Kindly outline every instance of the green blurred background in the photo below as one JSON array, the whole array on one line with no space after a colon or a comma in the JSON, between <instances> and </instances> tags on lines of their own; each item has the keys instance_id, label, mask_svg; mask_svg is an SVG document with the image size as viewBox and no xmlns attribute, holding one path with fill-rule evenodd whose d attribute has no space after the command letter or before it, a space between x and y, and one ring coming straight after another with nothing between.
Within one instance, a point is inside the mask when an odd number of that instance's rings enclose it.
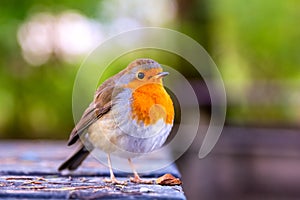
<instances>
[{"instance_id":1,"label":"green blurred background","mask_svg":"<svg viewBox=\"0 0 300 200\"><path fill-rule=\"evenodd\" d=\"M300 120L299 108L300 64L300 30L299 26L300 12L300 2L296 0L253 0L245 2L238 0L155 0L151 1L131 0L80 0L76 1L66 0L46 0L42 1L32 0L19 1L15 0L8 1L3 0L0 7L0 133L0 138L30 138L65 139L73 126L72 111L72 89L77 70L83 60L93 48L108 38L118 33L134 28L146 26L156 26L169 28L183 32L199 42L206 49L218 66L225 83L228 101L227 125L235 125L271 127L298 127ZM189 71L180 70L186 75L194 78Z\"/></svg>"}]
</instances>

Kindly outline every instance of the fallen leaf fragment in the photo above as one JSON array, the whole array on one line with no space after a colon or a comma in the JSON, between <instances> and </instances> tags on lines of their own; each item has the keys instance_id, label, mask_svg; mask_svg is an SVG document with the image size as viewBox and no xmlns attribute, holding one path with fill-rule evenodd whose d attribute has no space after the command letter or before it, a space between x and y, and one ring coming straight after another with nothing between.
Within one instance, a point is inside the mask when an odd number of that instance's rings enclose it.
<instances>
[{"instance_id":1,"label":"fallen leaf fragment","mask_svg":"<svg viewBox=\"0 0 300 200\"><path fill-rule=\"evenodd\" d=\"M160 185L166 185L170 186L175 185L181 185L182 183L180 179L173 176L173 175L170 174L166 174L156 179L156 183Z\"/></svg>"}]
</instances>

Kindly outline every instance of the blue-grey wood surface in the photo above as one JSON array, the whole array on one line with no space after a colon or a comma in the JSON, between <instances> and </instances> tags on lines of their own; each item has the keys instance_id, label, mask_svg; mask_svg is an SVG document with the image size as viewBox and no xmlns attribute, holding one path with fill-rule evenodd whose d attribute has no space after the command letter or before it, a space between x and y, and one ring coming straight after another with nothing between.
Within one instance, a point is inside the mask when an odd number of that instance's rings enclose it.
<instances>
[{"instance_id":1,"label":"blue-grey wood surface","mask_svg":"<svg viewBox=\"0 0 300 200\"><path fill-rule=\"evenodd\" d=\"M136 184L128 182L127 185L115 185L103 182L104 177L109 177L109 172L106 166L101 165L98 161L91 156L85 161L79 169L71 173L59 173L57 169L61 162L72 153L74 149L67 148L63 142L29 141L0 141L0 199L9 199L14 198L27 199L31 198L42 199L50 198L61 199L75 198L76 199L116 199L120 198L141 199L186 199L181 186L163 186L155 184L148 185L144 184ZM167 173L170 173L176 177L181 177L175 165L173 164L166 168L156 171L143 174L143 179L154 179ZM116 170L115 174L119 180L128 180L128 177L133 175ZM159 159L153 161L159 163Z\"/></svg>"}]
</instances>

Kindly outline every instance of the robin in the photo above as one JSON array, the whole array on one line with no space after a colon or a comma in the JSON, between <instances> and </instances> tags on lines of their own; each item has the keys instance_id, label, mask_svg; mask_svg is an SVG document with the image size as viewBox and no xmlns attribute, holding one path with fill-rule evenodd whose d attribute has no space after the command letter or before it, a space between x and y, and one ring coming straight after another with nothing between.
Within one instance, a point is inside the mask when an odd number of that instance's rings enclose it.
<instances>
[{"instance_id":1,"label":"robin","mask_svg":"<svg viewBox=\"0 0 300 200\"><path fill-rule=\"evenodd\" d=\"M127 158L134 175L129 181L137 183L151 183L140 178L132 163L131 159L144 153L148 153L161 147L166 140L173 126L174 114L173 102L163 86L162 78L168 75L156 61L149 59L137 59L131 63L122 71L107 80L96 90L93 101L85 111L81 118L72 131L68 143L69 146L77 142L79 143L79 150L63 163L58 170L75 170L89 154L93 149L97 148L107 153L108 162L110 173L110 179L105 179L105 181L117 184L122 184L116 178L113 173L110 155L113 154Z\"/></svg>"}]
</instances>

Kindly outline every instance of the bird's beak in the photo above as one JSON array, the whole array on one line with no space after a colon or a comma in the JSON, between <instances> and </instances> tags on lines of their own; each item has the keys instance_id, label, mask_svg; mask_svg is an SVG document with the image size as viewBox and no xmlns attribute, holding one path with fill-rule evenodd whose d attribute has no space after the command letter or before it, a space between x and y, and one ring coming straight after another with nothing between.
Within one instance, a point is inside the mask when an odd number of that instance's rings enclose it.
<instances>
[{"instance_id":1,"label":"bird's beak","mask_svg":"<svg viewBox=\"0 0 300 200\"><path fill-rule=\"evenodd\" d=\"M154 76L156 79L159 79L164 77L168 75L170 73L168 72L161 72Z\"/></svg>"}]
</instances>

